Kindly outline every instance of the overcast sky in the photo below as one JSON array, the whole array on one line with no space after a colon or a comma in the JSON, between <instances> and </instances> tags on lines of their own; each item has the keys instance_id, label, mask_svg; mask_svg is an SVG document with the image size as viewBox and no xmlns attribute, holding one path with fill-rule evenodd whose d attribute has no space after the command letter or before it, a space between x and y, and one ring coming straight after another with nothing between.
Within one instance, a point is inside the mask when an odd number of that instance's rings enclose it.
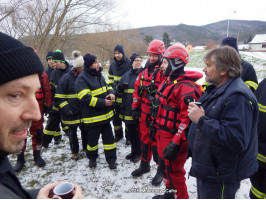
<instances>
[{"instance_id":1,"label":"overcast sky","mask_svg":"<svg viewBox=\"0 0 266 200\"><path fill-rule=\"evenodd\" d=\"M161 25L177 25L181 23L189 25L203 25L229 19L244 20L255 20L266 21L266 0L196 0L124 0L120 2L120 7L124 14L120 21L127 26L133 28Z\"/></svg>"}]
</instances>

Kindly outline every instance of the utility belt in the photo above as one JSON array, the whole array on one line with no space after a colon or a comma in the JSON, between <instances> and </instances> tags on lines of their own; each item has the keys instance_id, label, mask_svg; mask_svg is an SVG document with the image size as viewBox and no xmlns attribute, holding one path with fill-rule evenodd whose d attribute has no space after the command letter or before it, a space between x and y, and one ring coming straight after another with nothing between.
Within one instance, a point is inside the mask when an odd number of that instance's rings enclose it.
<instances>
[{"instance_id":1,"label":"utility belt","mask_svg":"<svg viewBox=\"0 0 266 200\"><path fill-rule=\"evenodd\" d=\"M146 96L150 101L154 98L156 93L158 89L158 87L156 85L152 84L151 84L147 86L142 85L138 86L138 96L141 97L146 89L147 92L147 95ZM151 99L151 100L149 99L150 97Z\"/></svg>"},{"instance_id":2,"label":"utility belt","mask_svg":"<svg viewBox=\"0 0 266 200\"><path fill-rule=\"evenodd\" d=\"M163 130L170 133L174 135L175 134L177 133L178 129L169 129L169 128L165 126L161 126L160 124L155 121L156 126L158 127L157 130ZM181 121L179 120L178 120L179 122Z\"/></svg>"}]
</instances>

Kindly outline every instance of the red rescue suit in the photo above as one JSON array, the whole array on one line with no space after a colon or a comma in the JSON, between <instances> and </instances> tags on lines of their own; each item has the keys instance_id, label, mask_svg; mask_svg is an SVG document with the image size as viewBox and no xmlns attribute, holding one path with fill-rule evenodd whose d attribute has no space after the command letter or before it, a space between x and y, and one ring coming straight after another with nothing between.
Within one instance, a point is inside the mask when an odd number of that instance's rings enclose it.
<instances>
[{"instance_id":1,"label":"red rescue suit","mask_svg":"<svg viewBox=\"0 0 266 200\"><path fill-rule=\"evenodd\" d=\"M40 151L42 147L43 127L44 117L44 109L47 107L51 107L52 105L52 100L51 89L48 76L45 71L39 78L41 86L41 87L36 93L36 98L38 102L41 114L41 119L37 121L32 121L32 124L29 130L29 131L32 136L32 147L33 151ZM21 152L22 153L25 151L26 147L26 143L25 141L25 145Z\"/></svg>"},{"instance_id":2,"label":"red rescue suit","mask_svg":"<svg viewBox=\"0 0 266 200\"><path fill-rule=\"evenodd\" d=\"M187 129L189 125L190 121L187 110L189 102L196 101L200 98L201 94L201 87L194 82L202 77L202 74L198 72L186 71L185 74L181 75L176 79L171 81L168 79L163 83L159 86L158 91L156 98L160 102L155 120L155 126L157 129L156 133L157 147L160 158L163 158L163 151L166 147L171 141L178 145L181 145L181 148L177 155L177 157L175 160L171 161L164 159L166 167L165 171L164 180L167 188L174 188L175 197L181 199L185 199L189 198L187 191L184 166L187 156L187 148L188 144L186 136Z\"/></svg>"},{"instance_id":3,"label":"red rescue suit","mask_svg":"<svg viewBox=\"0 0 266 200\"><path fill-rule=\"evenodd\" d=\"M164 81L166 77L163 76L163 71L158 67L160 66L155 66L155 69L153 73L150 73L148 67L145 68L138 76L138 77L135 82L135 90L133 94L133 98L132 109L140 109L141 113L140 114L140 119L139 128L138 126L140 136L141 144L141 160L149 163L152 157L152 151L157 153L156 142L149 139L149 128L148 128L146 123L150 123L147 120L147 116L150 112L152 94L156 94L158 86ZM155 154L153 160L157 163L158 163L158 154L156 157Z\"/></svg>"}]
</instances>

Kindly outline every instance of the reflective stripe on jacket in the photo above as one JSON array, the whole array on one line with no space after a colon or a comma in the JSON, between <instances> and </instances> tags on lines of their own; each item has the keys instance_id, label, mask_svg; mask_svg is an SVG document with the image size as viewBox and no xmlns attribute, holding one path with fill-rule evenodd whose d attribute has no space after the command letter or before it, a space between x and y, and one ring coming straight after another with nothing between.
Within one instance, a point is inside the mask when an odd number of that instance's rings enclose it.
<instances>
[{"instance_id":1,"label":"reflective stripe on jacket","mask_svg":"<svg viewBox=\"0 0 266 200\"><path fill-rule=\"evenodd\" d=\"M78 97L82 103L81 116L83 123L90 126L103 124L111 121L114 114L113 110L113 106L105 106L105 99L108 94L113 93L113 90L107 87L104 77L101 75L98 77L93 74L86 67L84 69L80 74L77 79L75 83L75 87Z\"/></svg>"},{"instance_id":2,"label":"reflective stripe on jacket","mask_svg":"<svg viewBox=\"0 0 266 200\"><path fill-rule=\"evenodd\" d=\"M58 86L56 90L55 97L59 106L60 110L60 113L62 121L65 125L76 125L80 124L80 120L81 104L76 93L75 86L75 81L77 77L74 76L75 71L69 71L69 72L63 75L60 80L58 84ZM73 113L73 115L68 115L70 109Z\"/></svg>"},{"instance_id":3,"label":"reflective stripe on jacket","mask_svg":"<svg viewBox=\"0 0 266 200\"><path fill-rule=\"evenodd\" d=\"M263 79L260 83L257 90L256 90L255 94L257 98L259 107L259 111L258 128L258 143L259 141L258 155L257 160L258 158L260 167L266 168L266 79Z\"/></svg>"}]
</instances>

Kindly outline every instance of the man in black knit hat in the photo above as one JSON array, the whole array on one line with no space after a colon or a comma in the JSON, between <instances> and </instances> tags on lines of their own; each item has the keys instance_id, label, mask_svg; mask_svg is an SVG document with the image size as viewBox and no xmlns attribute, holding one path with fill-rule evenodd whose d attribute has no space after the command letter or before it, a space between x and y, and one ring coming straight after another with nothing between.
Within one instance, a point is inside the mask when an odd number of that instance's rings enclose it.
<instances>
[{"instance_id":1,"label":"man in black knit hat","mask_svg":"<svg viewBox=\"0 0 266 200\"><path fill-rule=\"evenodd\" d=\"M108 73L108 87L112 88L116 93L117 87L117 86L121 78L125 73L131 69L131 65L130 61L125 55L124 51L123 46L118 44L114 49L114 58L110 65L110 67ZM123 138L123 135L122 122L119 116L119 103L121 103L121 99L117 98L116 98L114 106L115 106L115 113L113 121L113 124L115 132L115 141L117 142ZM126 133L125 135L127 139L126 143L128 146L129 142L127 135L127 126L125 131Z\"/></svg>"},{"instance_id":2,"label":"man in black knit hat","mask_svg":"<svg viewBox=\"0 0 266 200\"><path fill-rule=\"evenodd\" d=\"M53 105L52 110L49 115L49 120L48 118L47 124L44 130L43 145L43 147L48 148L48 147L54 137L54 144L58 145L60 143L62 136L61 131L59 125L61 121L60 113L59 110L60 105L58 105L57 100L58 100L56 96L56 89L60 79L63 75L69 72L71 68L69 64L65 59L64 55L60 50L56 50L53 54L52 59L56 68L51 74L50 81L52 97L53 97ZM68 128L67 126L61 125L63 126L63 130L66 132Z\"/></svg>"},{"instance_id":3,"label":"man in black knit hat","mask_svg":"<svg viewBox=\"0 0 266 200\"><path fill-rule=\"evenodd\" d=\"M0 74L0 198L12 198L17 199L22 198L26 199L35 198L40 198L45 199L53 197L52 192L53 188L61 182L49 184L39 190L27 191L23 189L8 159L8 154L19 152L23 147L28 133L28 130L32 122L40 119L41 115L38 103L35 97L35 93L40 87L39 77L43 71L43 67L41 61L32 48L26 46L17 40L5 34L0 33L0 57L1 61L0 66L1 73ZM83 197L81 189L78 185L75 184L75 194L73 198L79 198Z\"/></svg>"},{"instance_id":4,"label":"man in black knit hat","mask_svg":"<svg viewBox=\"0 0 266 200\"><path fill-rule=\"evenodd\" d=\"M50 78L51 74L54 69L55 69L54 62L52 61L52 57L54 52L53 51L49 51L46 56L47 66L47 67L45 71L47 74L50 80Z\"/></svg>"}]
</instances>

